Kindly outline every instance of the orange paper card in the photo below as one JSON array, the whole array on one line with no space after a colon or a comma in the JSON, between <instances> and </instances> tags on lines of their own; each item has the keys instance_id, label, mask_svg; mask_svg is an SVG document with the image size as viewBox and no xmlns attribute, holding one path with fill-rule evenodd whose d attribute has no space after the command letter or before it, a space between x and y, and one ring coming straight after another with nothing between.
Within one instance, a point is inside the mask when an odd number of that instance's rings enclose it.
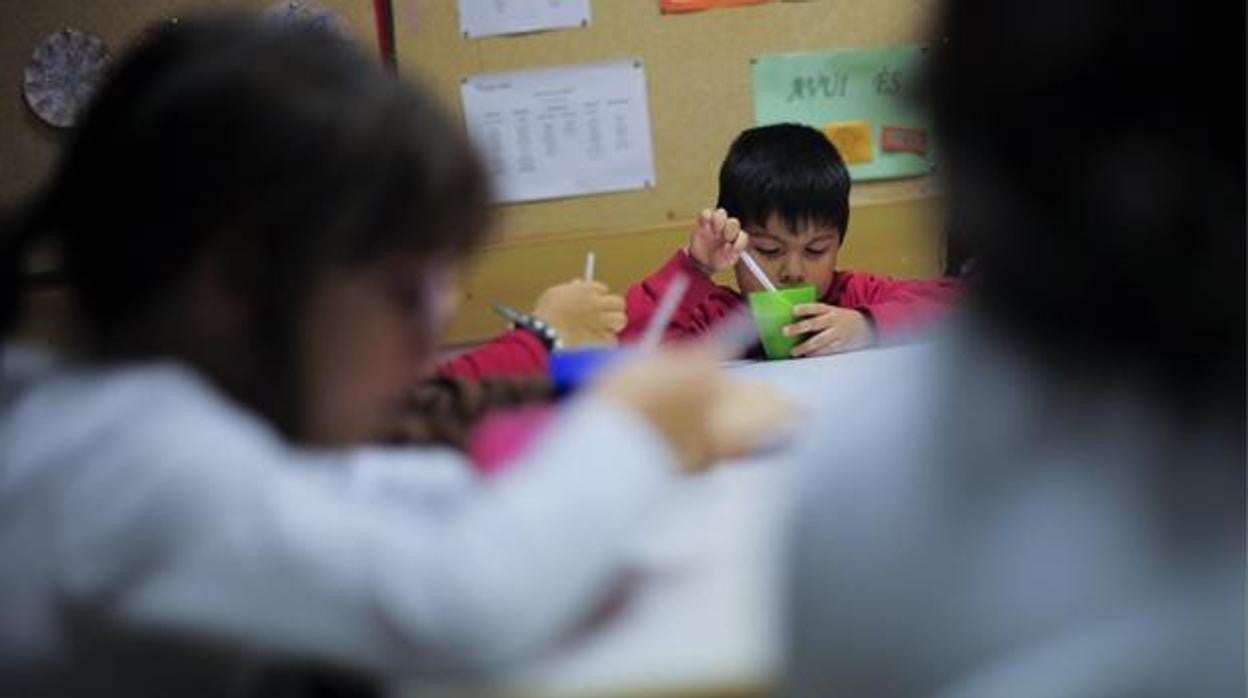
<instances>
[{"instance_id":1,"label":"orange paper card","mask_svg":"<svg viewBox=\"0 0 1248 698\"><path fill-rule=\"evenodd\" d=\"M660 8L662 13L675 13L697 11L720 7L727 7L743 5L761 4L772 0L660 0Z\"/></svg>"},{"instance_id":2,"label":"orange paper card","mask_svg":"<svg viewBox=\"0 0 1248 698\"><path fill-rule=\"evenodd\" d=\"M856 164L872 162L874 158L871 127L869 122L865 121L831 122L823 126L823 132L836 147L846 164Z\"/></svg>"}]
</instances>

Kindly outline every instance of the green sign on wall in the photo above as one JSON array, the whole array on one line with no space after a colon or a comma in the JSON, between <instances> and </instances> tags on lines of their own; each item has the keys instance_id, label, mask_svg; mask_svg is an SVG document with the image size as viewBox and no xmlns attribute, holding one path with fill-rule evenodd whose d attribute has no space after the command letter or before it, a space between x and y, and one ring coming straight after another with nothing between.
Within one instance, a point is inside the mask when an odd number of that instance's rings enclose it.
<instances>
[{"instance_id":1,"label":"green sign on wall","mask_svg":"<svg viewBox=\"0 0 1248 698\"><path fill-rule=\"evenodd\" d=\"M751 62L756 124L762 125L787 122L803 123L826 131L841 151L855 181L919 176L930 173L934 164L931 133L925 115L913 100L925 57L925 47L914 45L880 49L850 49L762 56Z\"/></svg>"}]
</instances>

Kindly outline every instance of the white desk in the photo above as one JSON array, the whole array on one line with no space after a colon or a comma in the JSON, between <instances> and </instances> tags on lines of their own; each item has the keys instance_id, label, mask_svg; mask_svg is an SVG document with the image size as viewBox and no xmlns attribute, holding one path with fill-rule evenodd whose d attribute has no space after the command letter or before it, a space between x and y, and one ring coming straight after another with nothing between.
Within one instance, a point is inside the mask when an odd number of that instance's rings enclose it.
<instances>
[{"instance_id":1,"label":"white desk","mask_svg":"<svg viewBox=\"0 0 1248 698\"><path fill-rule=\"evenodd\" d=\"M640 529L630 569L632 581L625 602L597 624L535 662L469 687L458 686L451 694L577 695L666 694L720 688L765 690L778 675L781 647L780 631L785 480L791 453L776 451L727 464L685 483L660 516ZM867 363L890 360L915 348L898 348L792 361L733 364L730 371L768 384L811 408L825 395L833 394L839 377L855 371ZM424 695L429 686L409 686L397 692L402 696Z\"/></svg>"}]
</instances>

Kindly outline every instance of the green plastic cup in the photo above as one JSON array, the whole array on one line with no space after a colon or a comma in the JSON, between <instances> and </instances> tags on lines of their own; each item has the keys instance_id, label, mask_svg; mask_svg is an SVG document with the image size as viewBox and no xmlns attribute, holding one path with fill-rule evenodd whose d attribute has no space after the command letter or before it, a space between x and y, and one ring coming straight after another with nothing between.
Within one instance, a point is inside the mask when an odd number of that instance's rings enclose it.
<instances>
[{"instance_id":1,"label":"green plastic cup","mask_svg":"<svg viewBox=\"0 0 1248 698\"><path fill-rule=\"evenodd\" d=\"M771 291L754 292L748 294L748 301L767 357L771 359L790 358L791 349L802 340L801 336L787 337L782 332L784 327L794 322L793 307L799 304L816 302L816 288L808 284Z\"/></svg>"}]
</instances>

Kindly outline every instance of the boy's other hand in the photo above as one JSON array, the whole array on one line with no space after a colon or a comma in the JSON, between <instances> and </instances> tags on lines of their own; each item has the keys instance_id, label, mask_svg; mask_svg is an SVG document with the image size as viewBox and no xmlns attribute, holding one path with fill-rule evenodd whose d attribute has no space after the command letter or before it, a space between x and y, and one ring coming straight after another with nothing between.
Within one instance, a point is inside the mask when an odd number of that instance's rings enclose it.
<instances>
[{"instance_id":1,"label":"boy's other hand","mask_svg":"<svg viewBox=\"0 0 1248 698\"><path fill-rule=\"evenodd\" d=\"M874 342L874 334L870 321L862 312L819 303L807 303L794 306L794 317L805 318L783 328L784 336L812 335L792 349L791 356L795 357L846 352L868 347Z\"/></svg>"},{"instance_id":2,"label":"boy's other hand","mask_svg":"<svg viewBox=\"0 0 1248 698\"><path fill-rule=\"evenodd\" d=\"M714 210L704 209L699 215L691 232L687 252L693 261L708 275L712 274L732 266L736 263L749 241L749 236L742 230L739 220L729 216L723 208Z\"/></svg>"},{"instance_id":3,"label":"boy's other hand","mask_svg":"<svg viewBox=\"0 0 1248 698\"><path fill-rule=\"evenodd\" d=\"M590 346L610 346L616 344L618 332L626 325L625 302L622 297L609 293L606 284L575 279L566 283L547 288L538 299L533 314L553 327L566 348Z\"/></svg>"}]
</instances>

